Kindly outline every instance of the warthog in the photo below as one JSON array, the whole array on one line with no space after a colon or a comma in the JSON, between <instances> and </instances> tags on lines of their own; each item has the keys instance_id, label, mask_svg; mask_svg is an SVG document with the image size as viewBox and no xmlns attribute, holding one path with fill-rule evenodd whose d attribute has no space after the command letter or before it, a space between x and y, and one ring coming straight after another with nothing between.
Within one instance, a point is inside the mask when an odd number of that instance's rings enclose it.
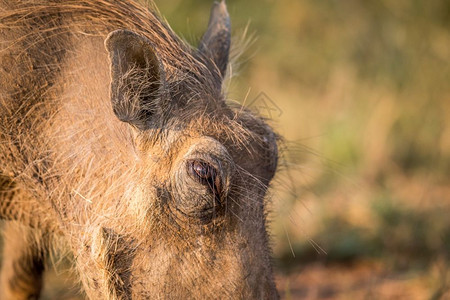
<instances>
[{"instance_id":1,"label":"warthog","mask_svg":"<svg viewBox=\"0 0 450 300\"><path fill-rule=\"evenodd\" d=\"M264 195L277 167L277 136L263 120L245 109L226 104L222 83L228 68L230 41L230 21L224 1L214 4L208 28L196 49L183 42L158 16L155 10L133 1L97 0L0 0L0 217L6 221L3 266L1 276L1 299L27 299L39 297L46 261L55 244L63 245L73 254L74 264L88 298L93 299L268 299L279 298L274 283L266 228Z\"/></svg>"}]
</instances>

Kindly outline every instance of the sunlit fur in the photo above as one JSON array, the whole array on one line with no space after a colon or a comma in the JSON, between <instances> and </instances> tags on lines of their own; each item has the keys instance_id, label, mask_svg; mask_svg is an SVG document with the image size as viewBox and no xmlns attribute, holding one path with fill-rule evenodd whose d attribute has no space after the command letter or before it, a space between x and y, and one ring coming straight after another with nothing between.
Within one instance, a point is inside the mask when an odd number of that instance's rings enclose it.
<instances>
[{"instance_id":1,"label":"sunlit fur","mask_svg":"<svg viewBox=\"0 0 450 300\"><path fill-rule=\"evenodd\" d=\"M74 254L74 264L89 299L211 299L222 298L245 299L272 299L278 297L274 285L266 230L264 197L277 165L277 137L264 121L241 107L235 108L226 104L220 74L213 68L192 48L179 39L157 15L137 2L112 0L10 1L0 0L0 217L28 227L26 236L15 245L5 247L4 266L15 266L2 271L3 296L21 300L39 293L41 272L32 272L19 284L12 285L12 279L26 268L37 270L50 247L51 241L60 240ZM157 106L157 125L142 129L120 121L112 111L110 96L110 62L103 43L109 32L121 28L127 29L149 39L163 66L166 86L161 100L148 104ZM229 166L223 211L205 222L180 213L178 205L208 196L206 188L197 183L190 189L174 189L174 183L186 182L185 186L191 186L187 173L182 171L183 159L191 151L201 158L217 157ZM15 229L7 229L4 234L15 235Z\"/></svg>"}]
</instances>

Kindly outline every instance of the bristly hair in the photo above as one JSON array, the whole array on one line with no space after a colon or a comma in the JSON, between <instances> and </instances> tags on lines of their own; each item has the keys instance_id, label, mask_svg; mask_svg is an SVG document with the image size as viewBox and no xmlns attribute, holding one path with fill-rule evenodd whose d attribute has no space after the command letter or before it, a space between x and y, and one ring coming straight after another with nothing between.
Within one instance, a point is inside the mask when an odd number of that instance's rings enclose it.
<instances>
[{"instance_id":1,"label":"bristly hair","mask_svg":"<svg viewBox=\"0 0 450 300\"><path fill-rule=\"evenodd\" d=\"M136 1L92 0L25 0L12 4L8 1L3 0L2 7L9 7L7 11L0 11L0 30L16 27L20 24L38 24L43 25L48 38L49 33L54 41L66 36L69 30L78 34L93 35L105 35L112 30L121 29L127 29L145 37L149 40L157 53L161 53L160 57L164 65L168 83L176 83L180 77L204 88L212 90L208 92L217 92L214 87L216 83L210 81L217 76L208 69L206 65L196 58L192 47L179 38L163 20L159 15L153 2L140 3ZM15 44L32 40L37 41L43 38L41 30L24 34L19 40L14 40ZM44 25L42 21L50 21L54 24Z\"/></svg>"}]
</instances>

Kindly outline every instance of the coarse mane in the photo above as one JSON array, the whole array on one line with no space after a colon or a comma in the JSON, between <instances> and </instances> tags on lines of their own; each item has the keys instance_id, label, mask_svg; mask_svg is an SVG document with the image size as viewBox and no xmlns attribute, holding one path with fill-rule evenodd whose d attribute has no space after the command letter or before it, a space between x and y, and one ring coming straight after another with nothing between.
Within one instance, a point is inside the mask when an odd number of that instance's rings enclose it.
<instances>
[{"instance_id":1,"label":"coarse mane","mask_svg":"<svg viewBox=\"0 0 450 300\"><path fill-rule=\"evenodd\" d=\"M0 30L28 27L28 31L22 37L15 36L14 45L20 44L26 48L40 42L43 39L62 42L67 34L99 35L104 36L112 30L124 28L131 30L147 38L152 44L164 64L166 72L166 78L169 83L187 79L201 83L204 88L213 85L210 81L214 76L208 69L194 54L192 47L179 38L165 22L163 22L153 2L141 3L137 1L91 0L67 0L61 1L25 0L12 4L4 0L3 8L9 6L8 10L0 11Z\"/></svg>"}]
</instances>

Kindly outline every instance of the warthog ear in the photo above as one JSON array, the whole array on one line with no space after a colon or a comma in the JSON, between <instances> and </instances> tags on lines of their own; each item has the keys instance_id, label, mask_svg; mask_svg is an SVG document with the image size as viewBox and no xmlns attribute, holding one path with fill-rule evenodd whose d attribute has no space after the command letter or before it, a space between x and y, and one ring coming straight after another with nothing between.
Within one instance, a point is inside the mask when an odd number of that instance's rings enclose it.
<instances>
[{"instance_id":1,"label":"warthog ear","mask_svg":"<svg viewBox=\"0 0 450 300\"><path fill-rule=\"evenodd\" d=\"M201 40L199 44L199 52L206 58L213 63L213 68L216 68L222 78L224 77L228 63L231 40L231 29L230 20L226 5L224 0L219 3L215 2L212 8L208 28Z\"/></svg>"},{"instance_id":2,"label":"warthog ear","mask_svg":"<svg viewBox=\"0 0 450 300\"><path fill-rule=\"evenodd\" d=\"M150 41L146 38L128 30L117 30L110 33L105 40L105 46L109 53L111 65L111 99L113 110L117 117L122 121L127 122L142 130L146 129L152 121L152 116L158 113L161 108L161 98L163 94L164 86L164 69L152 46Z\"/></svg>"}]
</instances>

